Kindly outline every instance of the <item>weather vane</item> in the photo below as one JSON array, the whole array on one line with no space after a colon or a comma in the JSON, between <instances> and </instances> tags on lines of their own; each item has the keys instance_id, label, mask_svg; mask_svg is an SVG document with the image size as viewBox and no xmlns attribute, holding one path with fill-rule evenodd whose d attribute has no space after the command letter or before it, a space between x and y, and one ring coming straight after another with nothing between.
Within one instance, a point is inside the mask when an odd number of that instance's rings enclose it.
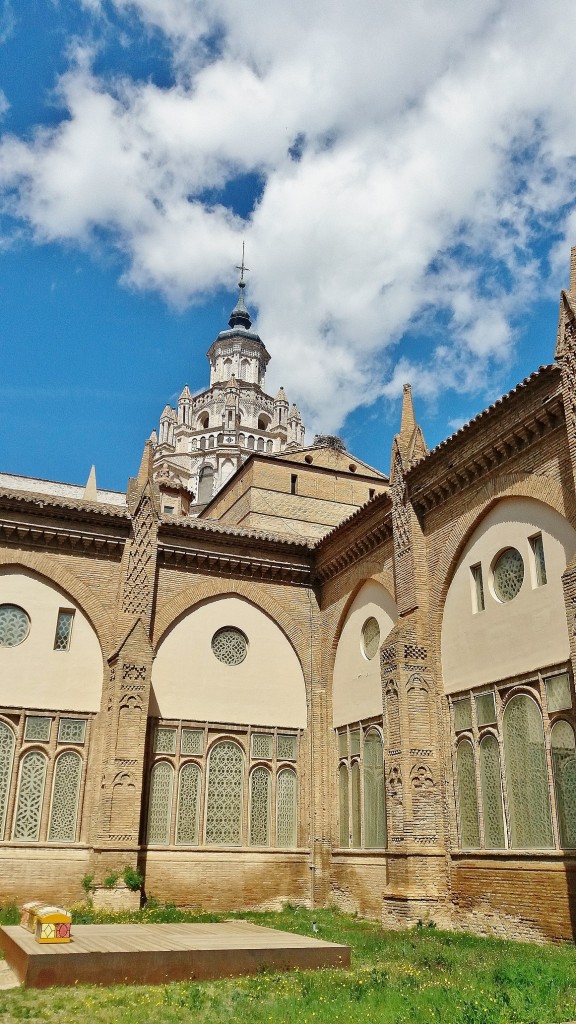
<instances>
[{"instance_id":1,"label":"weather vane","mask_svg":"<svg viewBox=\"0 0 576 1024\"><path fill-rule=\"evenodd\" d=\"M236 269L240 270L241 274L240 281L243 282L244 280L244 273L249 271L250 268L245 267L245 244L243 240L242 251L242 261L240 266L236 266Z\"/></svg>"}]
</instances>

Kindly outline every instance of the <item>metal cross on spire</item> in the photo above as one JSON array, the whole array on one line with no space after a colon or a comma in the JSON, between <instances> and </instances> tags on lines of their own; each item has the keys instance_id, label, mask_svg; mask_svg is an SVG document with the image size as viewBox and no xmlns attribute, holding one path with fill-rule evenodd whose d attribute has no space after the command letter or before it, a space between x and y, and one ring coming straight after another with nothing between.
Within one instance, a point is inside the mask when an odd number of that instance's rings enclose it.
<instances>
[{"instance_id":1,"label":"metal cross on spire","mask_svg":"<svg viewBox=\"0 0 576 1024\"><path fill-rule=\"evenodd\" d=\"M240 283L243 284L244 280L244 273L249 272L250 268L245 267L245 244L243 240L242 253L242 260L241 265L235 268L241 271Z\"/></svg>"}]
</instances>

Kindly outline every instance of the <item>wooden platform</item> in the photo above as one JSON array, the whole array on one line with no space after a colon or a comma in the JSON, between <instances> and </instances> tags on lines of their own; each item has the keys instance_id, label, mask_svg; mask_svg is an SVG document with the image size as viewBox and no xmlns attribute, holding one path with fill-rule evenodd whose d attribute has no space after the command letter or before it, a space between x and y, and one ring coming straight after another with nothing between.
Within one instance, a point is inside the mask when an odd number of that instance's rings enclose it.
<instances>
[{"instance_id":1,"label":"wooden platform","mask_svg":"<svg viewBox=\"0 0 576 1024\"><path fill-rule=\"evenodd\" d=\"M10 966L22 983L31 987L70 986L76 984L155 984L181 980L206 980L257 973L262 967L277 970L333 968L346 967L351 963L349 947L239 921L210 924L154 924L74 925L70 944L39 945L31 934L18 926L0 927L0 945Z\"/></svg>"}]
</instances>

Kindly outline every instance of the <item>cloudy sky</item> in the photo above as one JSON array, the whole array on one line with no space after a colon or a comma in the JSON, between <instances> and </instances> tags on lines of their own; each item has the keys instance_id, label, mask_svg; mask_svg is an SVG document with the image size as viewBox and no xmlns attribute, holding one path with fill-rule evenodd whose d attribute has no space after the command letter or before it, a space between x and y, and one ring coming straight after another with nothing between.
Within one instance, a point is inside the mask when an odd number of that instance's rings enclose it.
<instances>
[{"instance_id":1,"label":"cloudy sky","mask_svg":"<svg viewBox=\"0 0 576 1024\"><path fill-rule=\"evenodd\" d=\"M310 440L315 431L339 432L354 453L386 471L403 381L410 380L429 445L437 442L553 354L558 290L567 284L570 244L576 244L576 6L572 0L411 0L242 0L0 0L0 338L3 356L0 383L0 469L83 482L94 460L102 486L123 487L165 402L173 400L186 382L196 391L207 383L206 350L232 307L243 239L250 269L248 300L272 357L267 383L273 392L281 383L305 415Z\"/></svg>"}]
</instances>

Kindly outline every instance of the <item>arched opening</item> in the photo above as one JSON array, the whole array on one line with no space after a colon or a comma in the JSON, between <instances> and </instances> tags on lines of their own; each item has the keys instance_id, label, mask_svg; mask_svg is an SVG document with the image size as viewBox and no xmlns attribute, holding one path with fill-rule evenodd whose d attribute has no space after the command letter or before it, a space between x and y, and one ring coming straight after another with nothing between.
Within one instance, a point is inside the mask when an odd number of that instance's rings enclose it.
<instances>
[{"instance_id":1,"label":"arched opening","mask_svg":"<svg viewBox=\"0 0 576 1024\"><path fill-rule=\"evenodd\" d=\"M203 412L198 416L197 421L198 429L207 429L209 425L209 412Z\"/></svg>"},{"instance_id":2,"label":"arched opening","mask_svg":"<svg viewBox=\"0 0 576 1024\"><path fill-rule=\"evenodd\" d=\"M258 766L252 770L250 778L250 812L249 845L256 846L270 846L270 812L271 790L271 773L265 766Z\"/></svg>"},{"instance_id":3,"label":"arched opening","mask_svg":"<svg viewBox=\"0 0 576 1024\"><path fill-rule=\"evenodd\" d=\"M258 418L258 430L266 430L269 428L271 421L271 417L266 414L260 414Z\"/></svg>"},{"instance_id":4,"label":"arched opening","mask_svg":"<svg viewBox=\"0 0 576 1024\"><path fill-rule=\"evenodd\" d=\"M462 849L476 849L480 847L480 838L474 755L472 744L468 740L464 740L459 743L457 750L457 775L460 833L460 841Z\"/></svg>"},{"instance_id":5,"label":"arched opening","mask_svg":"<svg viewBox=\"0 0 576 1024\"><path fill-rule=\"evenodd\" d=\"M174 771L172 765L165 761L161 761L153 765L151 772L149 798L147 839L148 845L168 845L170 838L170 821L171 817Z\"/></svg>"},{"instance_id":6,"label":"arched opening","mask_svg":"<svg viewBox=\"0 0 576 1024\"><path fill-rule=\"evenodd\" d=\"M210 753L209 759L205 839L207 845L241 846L242 842L242 819L243 797L244 753L235 742L224 740L215 744Z\"/></svg>"},{"instance_id":7,"label":"arched opening","mask_svg":"<svg viewBox=\"0 0 576 1024\"><path fill-rule=\"evenodd\" d=\"M553 847L550 798L542 717L540 709L535 700L526 694L520 694L512 698L504 712L503 725L511 847L522 849L543 849Z\"/></svg>"},{"instance_id":8,"label":"arched opening","mask_svg":"<svg viewBox=\"0 0 576 1024\"><path fill-rule=\"evenodd\" d=\"M194 762L188 762L181 768L179 780L178 807L176 835L176 845L198 846L199 838L199 822L200 802L201 770Z\"/></svg>"},{"instance_id":9,"label":"arched opening","mask_svg":"<svg viewBox=\"0 0 576 1024\"><path fill-rule=\"evenodd\" d=\"M208 465L201 468L199 477L198 500L199 504L206 504L211 500L213 493L214 468Z\"/></svg>"}]
</instances>

